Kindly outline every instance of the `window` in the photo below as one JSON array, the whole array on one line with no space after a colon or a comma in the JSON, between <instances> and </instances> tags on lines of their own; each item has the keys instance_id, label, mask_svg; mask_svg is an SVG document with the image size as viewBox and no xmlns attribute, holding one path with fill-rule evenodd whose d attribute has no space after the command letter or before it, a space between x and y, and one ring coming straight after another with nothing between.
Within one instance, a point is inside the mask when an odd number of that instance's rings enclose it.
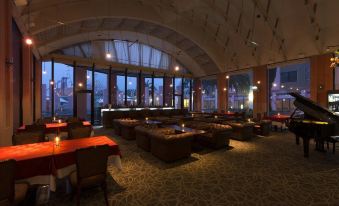
<instances>
[{"instance_id":1,"label":"window","mask_svg":"<svg viewBox=\"0 0 339 206\"><path fill-rule=\"evenodd\" d=\"M205 112L214 112L216 109L217 111L217 80L215 79L204 79L206 80L202 80L202 111Z\"/></svg>"},{"instance_id":2,"label":"window","mask_svg":"<svg viewBox=\"0 0 339 206\"><path fill-rule=\"evenodd\" d=\"M281 83L294 82L298 81L297 80L297 71L290 71L288 72L281 72Z\"/></svg>"},{"instance_id":3,"label":"window","mask_svg":"<svg viewBox=\"0 0 339 206\"><path fill-rule=\"evenodd\" d=\"M52 61L42 62L42 73L41 92L41 101L42 117L51 117L52 115L52 93L53 85L51 85L52 77Z\"/></svg>"},{"instance_id":4,"label":"window","mask_svg":"<svg viewBox=\"0 0 339 206\"><path fill-rule=\"evenodd\" d=\"M71 66L64 64L58 63L54 63L54 112L55 116L68 118L73 116L73 66Z\"/></svg>"},{"instance_id":5,"label":"window","mask_svg":"<svg viewBox=\"0 0 339 206\"><path fill-rule=\"evenodd\" d=\"M145 106L151 106L152 104L152 78L144 78L144 102Z\"/></svg>"},{"instance_id":6,"label":"window","mask_svg":"<svg viewBox=\"0 0 339 206\"><path fill-rule=\"evenodd\" d=\"M243 112L243 111L247 112L251 115L252 114L253 106L253 91L251 85L252 87L252 72L248 72L246 73L230 75L230 77L228 83L228 110L238 112Z\"/></svg>"},{"instance_id":7,"label":"window","mask_svg":"<svg viewBox=\"0 0 339 206\"><path fill-rule=\"evenodd\" d=\"M127 97L127 105L129 106L133 106L137 105L137 77L128 76L127 79L127 89L126 93Z\"/></svg>"},{"instance_id":8,"label":"window","mask_svg":"<svg viewBox=\"0 0 339 206\"><path fill-rule=\"evenodd\" d=\"M163 78L154 78L154 106L163 106L163 80L164 82Z\"/></svg>"},{"instance_id":9,"label":"window","mask_svg":"<svg viewBox=\"0 0 339 206\"><path fill-rule=\"evenodd\" d=\"M191 81L192 80L188 79L185 78L183 82L184 92L183 96L184 100L184 108L185 108L188 109L186 108L190 109L190 98L191 90L190 92L191 85Z\"/></svg>"},{"instance_id":10,"label":"window","mask_svg":"<svg viewBox=\"0 0 339 206\"><path fill-rule=\"evenodd\" d=\"M159 69L163 69L168 70L173 61L180 66L180 73L188 73L187 69L177 61L173 60L169 54L164 52L157 48L152 47L149 45L142 44L138 42L133 42L122 40L105 41L101 40L96 40L98 41L85 42L61 49L53 52L54 53L67 55L72 56L78 56L84 58L90 58L115 62L126 64L148 67ZM111 54L111 58L108 58L104 55L107 53Z\"/></svg>"},{"instance_id":11,"label":"window","mask_svg":"<svg viewBox=\"0 0 339 206\"><path fill-rule=\"evenodd\" d=\"M117 105L122 106L124 105L125 101L125 76L119 75L117 75L116 84L116 89L117 95L116 93L117 101Z\"/></svg>"},{"instance_id":12,"label":"window","mask_svg":"<svg viewBox=\"0 0 339 206\"><path fill-rule=\"evenodd\" d=\"M101 110L104 106L108 104L108 75L104 73L100 72L95 72L94 74L95 78L94 97L94 122L97 124L101 122Z\"/></svg>"},{"instance_id":13,"label":"window","mask_svg":"<svg viewBox=\"0 0 339 206\"><path fill-rule=\"evenodd\" d=\"M181 109L182 103L182 78L175 78L175 92L174 107L177 109Z\"/></svg>"},{"instance_id":14,"label":"window","mask_svg":"<svg viewBox=\"0 0 339 206\"><path fill-rule=\"evenodd\" d=\"M277 67L269 69L268 73L269 85L269 111L270 115L278 113L285 114L290 114L296 108L293 104L294 98L287 93L292 92L296 92L306 97L310 97L310 66L309 62L303 62L301 63L291 64Z\"/></svg>"}]
</instances>

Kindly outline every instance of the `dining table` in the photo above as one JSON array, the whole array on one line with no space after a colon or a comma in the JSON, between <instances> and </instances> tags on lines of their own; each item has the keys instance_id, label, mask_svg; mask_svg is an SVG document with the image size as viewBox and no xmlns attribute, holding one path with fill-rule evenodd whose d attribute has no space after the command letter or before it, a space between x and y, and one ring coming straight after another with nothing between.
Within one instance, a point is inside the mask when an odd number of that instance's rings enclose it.
<instances>
[{"instance_id":1,"label":"dining table","mask_svg":"<svg viewBox=\"0 0 339 206\"><path fill-rule=\"evenodd\" d=\"M76 170L76 150L92 146L109 145L110 151L108 161L118 169L122 171L121 158L121 153L118 144L107 136L95 136L97 137L92 137L61 141L57 143L53 141L21 145L0 147L0 161L11 159L16 160L15 178L17 182L27 182L31 184L49 185L51 191L56 191L56 178L60 179L68 176L72 172Z\"/></svg>"}]
</instances>

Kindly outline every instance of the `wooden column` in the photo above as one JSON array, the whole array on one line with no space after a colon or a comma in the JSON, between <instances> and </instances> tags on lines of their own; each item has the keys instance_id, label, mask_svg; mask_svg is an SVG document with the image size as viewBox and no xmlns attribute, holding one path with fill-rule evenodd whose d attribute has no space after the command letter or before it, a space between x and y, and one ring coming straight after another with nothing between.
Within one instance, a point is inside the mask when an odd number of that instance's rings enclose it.
<instances>
[{"instance_id":1,"label":"wooden column","mask_svg":"<svg viewBox=\"0 0 339 206\"><path fill-rule=\"evenodd\" d=\"M226 97L227 91L226 76L226 74L225 73L221 73L217 75L217 84L218 98L217 103L218 101L218 112L227 111ZM226 90L224 90L225 88Z\"/></svg>"},{"instance_id":2,"label":"wooden column","mask_svg":"<svg viewBox=\"0 0 339 206\"><path fill-rule=\"evenodd\" d=\"M193 97L194 95L194 102L193 107L194 109L192 110L197 111L201 111L201 100L202 96L201 79L196 78L195 80L194 78L194 83L193 87L195 92L194 91Z\"/></svg>"},{"instance_id":3,"label":"wooden column","mask_svg":"<svg viewBox=\"0 0 339 206\"><path fill-rule=\"evenodd\" d=\"M257 113L261 113L263 115L264 112L267 112L268 108L268 83L267 66L265 65L253 68L253 85L257 86L258 88L257 90L253 92L253 117L257 117L256 116Z\"/></svg>"},{"instance_id":4,"label":"wooden column","mask_svg":"<svg viewBox=\"0 0 339 206\"><path fill-rule=\"evenodd\" d=\"M332 56L332 54L323 54L325 55L321 55L310 57L311 77L311 86L310 90L311 94L311 99L323 106L327 108L327 94L328 90L332 90L333 86L333 72L331 68L330 67L330 59Z\"/></svg>"},{"instance_id":5,"label":"wooden column","mask_svg":"<svg viewBox=\"0 0 339 206\"><path fill-rule=\"evenodd\" d=\"M35 115L36 119L42 118L41 117L41 108L42 110L41 103L41 88L42 70L42 64L41 60L36 60L35 63L35 83L34 81L35 87L34 86L35 92Z\"/></svg>"},{"instance_id":6,"label":"wooden column","mask_svg":"<svg viewBox=\"0 0 339 206\"><path fill-rule=\"evenodd\" d=\"M12 65L9 63L12 58L11 44L12 40L11 41L12 31L11 27L12 17L12 5L10 0L1 0L0 3L0 59L0 146L11 145L11 137L13 133L13 87L12 83L13 75Z\"/></svg>"}]
</instances>

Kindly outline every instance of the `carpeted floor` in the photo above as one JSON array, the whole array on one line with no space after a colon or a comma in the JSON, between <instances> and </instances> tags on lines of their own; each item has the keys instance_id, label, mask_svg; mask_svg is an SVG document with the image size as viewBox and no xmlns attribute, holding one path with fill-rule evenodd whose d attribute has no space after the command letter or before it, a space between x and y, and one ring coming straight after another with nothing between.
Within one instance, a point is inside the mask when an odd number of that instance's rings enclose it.
<instances>
[{"instance_id":1,"label":"carpeted floor","mask_svg":"<svg viewBox=\"0 0 339 206\"><path fill-rule=\"evenodd\" d=\"M274 133L269 137L258 137L249 142L231 141L232 150L225 149L214 151L206 149L198 153L193 153L191 158L170 164L163 163L152 155L138 148L135 141L127 141L115 136L112 130L96 129L95 135L106 135L111 137L119 144L123 156L122 161L123 171L119 171L110 164L109 171L111 176L108 180L109 200L113 205L129 205L133 206L146 205L162 205L166 206L187 205L284 205L339 205L339 154L315 152L311 144L310 157L307 159L303 157L302 145L296 146L294 136L290 133ZM104 205L103 194L100 189L92 189L82 192L81 205ZM69 196L62 193L52 194L50 205L75 205L75 200L71 201Z\"/></svg>"}]
</instances>

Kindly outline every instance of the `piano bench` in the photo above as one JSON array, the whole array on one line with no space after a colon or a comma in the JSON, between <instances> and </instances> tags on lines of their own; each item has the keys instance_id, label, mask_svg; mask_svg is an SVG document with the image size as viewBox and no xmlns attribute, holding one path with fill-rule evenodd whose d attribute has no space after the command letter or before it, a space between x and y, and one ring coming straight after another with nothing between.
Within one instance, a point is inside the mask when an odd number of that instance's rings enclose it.
<instances>
[{"instance_id":1,"label":"piano bench","mask_svg":"<svg viewBox=\"0 0 339 206\"><path fill-rule=\"evenodd\" d=\"M333 144L332 153L335 154L335 150L336 146L335 147L336 142L339 142L339 136L330 136L327 141L327 147L329 150L329 142L331 142Z\"/></svg>"}]
</instances>

